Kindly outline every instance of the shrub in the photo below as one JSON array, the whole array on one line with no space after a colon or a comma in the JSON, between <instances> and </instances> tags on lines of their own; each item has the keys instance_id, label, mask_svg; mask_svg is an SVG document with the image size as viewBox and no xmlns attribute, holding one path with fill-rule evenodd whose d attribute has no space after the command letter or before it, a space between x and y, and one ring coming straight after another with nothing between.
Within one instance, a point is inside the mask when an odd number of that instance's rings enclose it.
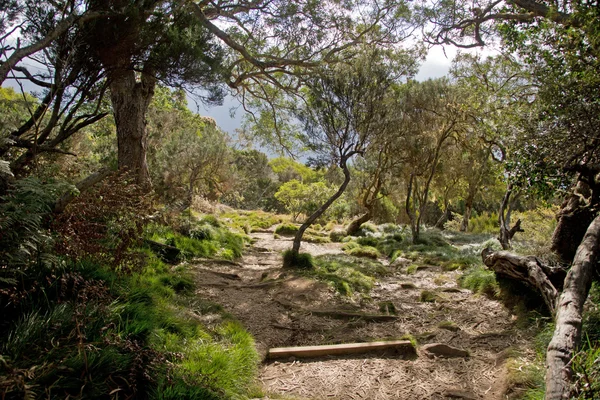
<instances>
[{"instance_id":1,"label":"shrub","mask_svg":"<svg viewBox=\"0 0 600 400\"><path fill-rule=\"evenodd\" d=\"M373 237L366 236L364 237L357 237L356 242L362 246L366 246L377 247L379 240Z\"/></svg>"},{"instance_id":2,"label":"shrub","mask_svg":"<svg viewBox=\"0 0 600 400\"><path fill-rule=\"evenodd\" d=\"M331 231L329 235L330 241L333 242L341 242L346 235L346 232L344 231Z\"/></svg>"},{"instance_id":3,"label":"shrub","mask_svg":"<svg viewBox=\"0 0 600 400\"><path fill-rule=\"evenodd\" d=\"M309 234L303 236L303 241L310 243L324 244L325 243L331 243L331 240L327 237L318 236Z\"/></svg>"},{"instance_id":4,"label":"shrub","mask_svg":"<svg viewBox=\"0 0 600 400\"><path fill-rule=\"evenodd\" d=\"M351 250L355 248L359 248L360 246L357 242L353 241L346 241L342 246L342 250L347 251Z\"/></svg>"},{"instance_id":5,"label":"shrub","mask_svg":"<svg viewBox=\"0 0 600 400\"><path fill-rule=\"evenodd\" d=\"M487 213L487 212L480 215L470 218L469 223L468 231L474 233L496 234L499 230L498 219L497 213Z\"/></svg>"},{"instance_id":6,"label":"shrub","mask_svg":"<svg viewBox=\"0 0 600 400\"><path fill-rule=\"evenodd\" d=\"M357 234L357 236L367 236L368 234L372 234L376 232L377 232L377 228L374 224L370 223L366 223L362 224Z\"/></svg>"},{"instance_id":7,"label":"shrub","mask_svg":"<svg viewBox=\"0 0 600 400\"><path fill-rule=\"evenodd\" d=\"M299 253L294 251L290 249L291 250L286 250L283 254L283 268L291 268L309 270L314 268L314 263L313 259L311 255L307 253Z\"/></svg>"},{"instance_id":8,"label":"shrub","mask_svg":"<svg viewBox=\"0 0 600 400\"><path fill-rule=\"evenodd\" d=\"M201 218L199 222L201 225L204 224L212 226L216 228L218 228L222 227L222 225L218 219L213 215L206 215Z\"/></svg>"},{"instance_id":9,"label":"shrub","mask_svg":"<svg viewBox=\"0 0 600 400\"><path fill-rule=\"evenodd\" d=\"M298 232L299 228L297 225L291 224L279 224L275 230L275 233L281 235L294 235Z\"/></svg>"}]
</instances>

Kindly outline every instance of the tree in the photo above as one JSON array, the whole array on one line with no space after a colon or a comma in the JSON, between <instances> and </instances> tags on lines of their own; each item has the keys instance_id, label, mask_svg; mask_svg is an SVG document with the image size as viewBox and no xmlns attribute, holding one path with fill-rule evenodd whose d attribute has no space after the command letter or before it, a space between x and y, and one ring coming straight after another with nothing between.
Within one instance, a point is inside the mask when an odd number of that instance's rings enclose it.
<instances>
[{"instance_id":1,"label":"tree","mask_svg":"<svg viewBox=\"0 0 600 400\"><path fill-rule=\"evenodd\" d=\"M407 115L405 125L407 139L406 150L408 159L403 170L406 181L406 192L405 209L410 221L413 242L418 243L421 223L427 204L431 185L439 164L441 157L448 145L457 140L457 135L464 130L465 122L465 116L459 92L445 79L425 81L421 83L413 82L405 87L398 95L398 111Z\"/></svg>"},{"instance_id":2,"label":"tree","mask_svg":"<svg viewBox=\"0 0 600 400\"><path fill-rule=\"evenodd\" d=\"M93 64L102 66L107 76L117 129L120 168L126 168L136 172L140 183L149 184L145 155L147 136L144 120L157 82L194 86L209 94L204 100L219 102L221 85L226 84L237 92L245 103L249 96L265 98L264 93L271 87L296 90L309 70L339 60L338 54L365 40L373 42L396 42L406 34L403 26L406 7L369 0L341 3L333 0L324 2L302 1L291 3L283 1L248 1L186 2L162 0L125 2L118 0L89 0L73 8L53 24L55 28L72 15L90 14L89 18L79 18L83 25L82 35L87 41L89 52L94 55ZM47 7L50 13L58 13L61 4L53 3ZM64 29L54 29L59 35ZM55 36L46 34L49 41ZM31 51L41 48L35 45Z\"/></svg>"},{"instance_id":3,"label":"tree","mask_svg":"<svg viewBox=\"0 0 600 400\"><path fill-rule=\"evenodd\" d=\"M596 5L588 2L568 1L556 3L517 0L513 2L485 2L467 5L452 1L452 14L442 10L436 12L428 7L425 14L436 22L430 37L433 41L451 43L464 47L482 45L494 32L500 32L511 50L519 52L521 57L533 70L536 84L539 88L537 95L537 115L523 124L527 133L519 138L521 146L517 146L511 167L515 177L520 178L520 182L542 194L572 188L559 214L559 221L553 237L553 249L564 262L572 265L566 280L555 287L563 292L553 297L556 304L556 327L553 338L547 352L546 399L570 398L572 372L570 362L579 344L581 328L581 307L588 293L597 256L597 216L599 193L596 178L598 155L597 125L599 112L598 105L600 63L598 49L599 37L597 27L599 11ZM508 255L484 258L490 267L502 263L506 269L516 270ZM533 275L540 284L548 273L544 268Z\"/></svg>"},{"instance_id":4,"label":"tree","mask_svg":"<svg viewBox=\"0 0 600 400\"><path fill-rule=\"evenodd\" d=\"M230 190L232 183L230 166L233 162L232 151L229 146L230 138L217 127L213 119L195 114L188 109L185 93L179 90L172 91L167 88L159 86L150 108L148 125L150 150L148 154L149 168L157 192L170 203L180 203L181 207L186 208L192 204L194 196L199 195L215 200Z\"/></svg>"},{"instance_id":5,"label":"tree","mask_svg":"<svg viewBox=\"0 0 600 400\"><path fill-rule=\"evenodd\" d=\"M408 53L387 54L376 49L363 48L363 52L349 63L323 69L319 74L308 82L306 103L307 107L299 111L298 115L305 125L306 139L307 145L338 166L343 171L344 179L336 192L312 214L304 221L294 239L292 252L298 253L305 230L328 209L331 204L343 194L351 178L351 174L348 165L351 158L356 155L365 155L373 139L387 130L387 116L390 111L387 102L391 86L395 79L408 75L413 71L415 59Z\"/></svg>"},{"instance_id":6,"label":"tree","mask_svg":"<svg viewBox=\"0 0 600 400\"><path fill-rule=\"evenodd\" d=\"M31 68L22 65L10 67L10 79L20 86L27 116L20 125L4 133L6 139L4 144L0 146L0 157L10 159L12 170L19 174L23 174L25 169L40 153L70 153L58 147L80 130L104 118L108 113L103 100L106 87L101 69L97 66L89 64L85 46L79 34L79 27L72 27L46 45L44 51L29 60L36 66ZM33 42L43 39L66 14L75 12L76 5L69 3L57 14L53 7L27 3L20 8L25 20L23 38ZM36 88L38 100L30 101L33 97L25 93L22 81Z\"/></svg>"}]
</instances>

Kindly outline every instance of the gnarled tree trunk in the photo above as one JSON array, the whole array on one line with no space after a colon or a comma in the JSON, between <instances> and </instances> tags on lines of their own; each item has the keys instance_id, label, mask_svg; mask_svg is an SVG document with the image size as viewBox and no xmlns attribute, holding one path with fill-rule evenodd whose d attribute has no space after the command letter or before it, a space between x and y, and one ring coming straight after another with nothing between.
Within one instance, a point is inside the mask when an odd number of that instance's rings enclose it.
<instances>
[{"instance_id":1,"label":"gnarled tree trunk","mask_svg":"<svg viewBox=\"0 0 600 400\"><path fill-rule=\"evenodd\" d=\"M563 290L557 303L554 334L547 350L546 361L546 400L561 400L570 398L572 374L571 364L574 354L580 344L583 306L590 290L593 276L599 259L600 247L600 216L597 216L589 226L581 243L578 247L572 266L566 277Z\"/></svg>"},{"instance_id":2,"label":"gnarled tree trunk","mask_svg":"<svg viewBox=\"0 0 600 400\"><path fill-rule=\"evenodd\" d=\"M557 269L553 269L543 264L537 257L531 256L520 256L504 251L493 252L489 247L482 251L482 258L485 265L499 276L504 278L513 279L526 284L541 294L548 309L554 314L556 301L560 289L565 276L564 270Z\"/></svg>"},{"instance_id":3,"label":"gnarled tree trunk","mask_svg":"<svg viewBox=\"0 0 600 400\"><path fill-rule=\"evenodd\" d=\"M372 213L370 209L368 209L368 211L352 221L349 225L346 231L346 235L349 236L353 236L359 231L361 226L372 218Z\"/></svg>"},{"instance_id":4,"label":"gnarled tree trunk","mask_svg":"<svg viewBox=\"0 0 600 400\"><path fill-rule=\"evenodd\" d=\"M570 263L574 256L589 225L595 217L595 213L588 204L588 200L591 196L591 191L589 185L582 181L578 181L573 193L565 200L557 217L558 223L552 237L551 250L560 257L563 262Z\"/></svg>"},{"instance_id":5,"label":"gnarled tree trunk","mask_svg":"<svg viewBox=\"0 0 600 400\"><path fill-rule=\"evenodd\" d=\"M512 202L510 199L513 190L512 185L509 185L502 201L498 216L500 230L498 239L503 249L507 250L512 248L511 241L514 236L518 232L525 232L521 227L521 221L518 219L514 226L510 227L511 212L519 196L519 193L513 197Z\"/></svg>"}]
</instances>

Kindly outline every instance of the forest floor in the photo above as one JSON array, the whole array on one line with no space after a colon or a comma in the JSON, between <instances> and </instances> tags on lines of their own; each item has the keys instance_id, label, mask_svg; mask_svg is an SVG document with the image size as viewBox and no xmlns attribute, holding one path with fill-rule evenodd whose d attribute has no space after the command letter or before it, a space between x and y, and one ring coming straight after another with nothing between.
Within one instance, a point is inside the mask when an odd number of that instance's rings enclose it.
<instances>
[{"instance_id":1,"label":"forest floor","mask_svg":"<svg viewBox=\"0 0 600 400\"><path fill-rule=\"evenodd\" d=\"M421 265L414 274L407 274L404 268L395 269L378 281L369 294L358 299L339 295L330 285L282 268L282 251L291 247L291 238L275 238L271 229L258 233L252 233L253 243L239 263L205 261L197 264L195 270L200 296L220 305L239 320L255 337L259 351L264 356L269 348L359 342L398 339L407 333L418 340L419 348L416 357L382 353L302 359L264 360L261 366L259 379L268 398L301 399L369 399L373 400L396 399L505 399L508 374L505 361L514 351L527 352L531 337L517 326L516 319L501 303L457 286L456 281L461 271L444 271L437 265ZM370 322L363 319L340 319L310 311L317 310L333 310L380 314L380 302L392 302L397 312L391 321ZM420 347L429 343L441 343L468 351L468 357L448 358L433 356ZM316 244L304 243L301 251L317 255L342 253L340 243ZM435 302L420 302L421 290L429 290L435 293Z\"/></svg>"}]
</instances>

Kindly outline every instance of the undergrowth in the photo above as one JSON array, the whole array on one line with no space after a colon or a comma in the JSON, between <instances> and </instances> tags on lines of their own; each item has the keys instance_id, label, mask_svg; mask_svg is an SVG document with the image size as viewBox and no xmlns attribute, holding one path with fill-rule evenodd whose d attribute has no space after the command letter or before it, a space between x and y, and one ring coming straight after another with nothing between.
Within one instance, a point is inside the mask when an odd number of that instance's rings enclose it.
<instances>
[{"instance_id":1,"label":"undergrowth","mask_svg":"<svg viewBox=\"0 0 600 400\"><path fill-rule=\"evenodd\" d=\"M384 276L390 273L387 267L378 262L367 259L357 259L351 256L343 255L324 255L315 258L315 269L310 272L310 276L329 283L342 295L346 296L350 296L355 292L368 294L376 282L376 278Z\"/></svg>"},{"instance_id":2,"label":"undergrowth","mask_svg":"<svg viewBox=\"0 0 600 400\"><path fill-rule=\"evenodd\" d=\"M196 398L193 394L204 393L210 398L230 398L243 392L253 380L257 359L251 336L238 324L224 316L212 328L201 325L195 316L204 313L199 309L190 314L188 297L193 293L194 283L184 268L170 268L149 251L141 249L136 252L145 259L143 268L126 275L89 260L65 264L64 268L39 273L51 273L54 279L48 279L34 292L25 294L15 308L14 318L3 323L0 352L4 361L3 368L8 377L1 389L10 396L45 395L52 398L80 397L99 398L118 391L123 397L174 398ZM3 296L3 308L8 307Z\"/></svg>"}]
</instances>

